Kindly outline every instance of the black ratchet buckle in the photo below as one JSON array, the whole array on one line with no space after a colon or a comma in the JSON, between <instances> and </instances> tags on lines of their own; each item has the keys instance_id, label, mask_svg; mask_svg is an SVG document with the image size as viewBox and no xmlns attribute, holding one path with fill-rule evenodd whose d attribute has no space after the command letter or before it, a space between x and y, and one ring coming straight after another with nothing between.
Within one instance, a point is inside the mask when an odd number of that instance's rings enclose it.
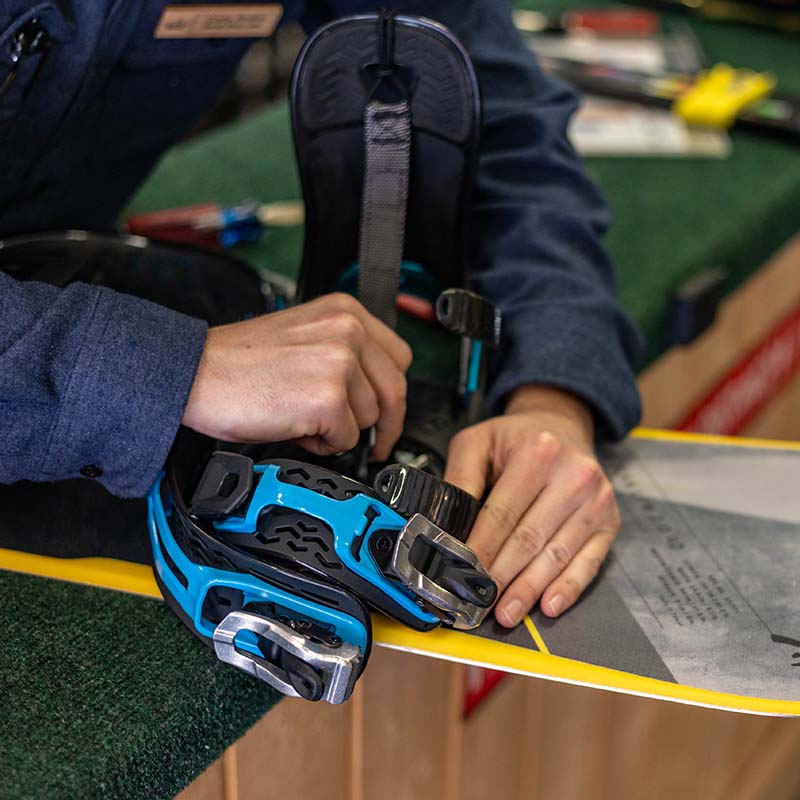
<instances>
[{"instance_id":1,"label":"black ratchet buckle","mask_svg":"<svg viewBox=\"0 0 800 800\"><path fill-rule=\"evenodd\" d=\"M467 537L479 510L479 502L467 492L432 475L405 465L391 465L377 474L374 486L380 498L408 521L398 534L388 570L421 599L443 614L445 622L458 629L471 629L481 624L497 598L497 586L476 555L463 541Z\"/></svg>"},{"instance_id":2,"label":"black ratchet buckle","mask_svg":"<svg viewBox=\"0 0 800 800\"><path fill-rule=\"evenodd\" d=\"M349 699L360 671L362 656L360 648L347 642L339 642L335 648L307 638L281 622L243 611L236 611L228 614L217 626L213 634L214 649L218 658L265 682L285 695L314 701L323 700L332 703L341 703ZM245 631L255 634L265 655L260 657L236 645L236 636Z\"/></svg>"},{"instance_id":3,"label":"black ratchet buckle","mask_svg":"<svg viewBox=\"0 0 800 800\"><path fill-rule=\"evenodd\" d=\"M429 604L444 613L444 622L462 630L473 629L483 622L498 595L497 586L476 555L470 548L420 514L415 514L399 532L390 563L390 570L404 585Z\"/></svg>"}]
</instances>

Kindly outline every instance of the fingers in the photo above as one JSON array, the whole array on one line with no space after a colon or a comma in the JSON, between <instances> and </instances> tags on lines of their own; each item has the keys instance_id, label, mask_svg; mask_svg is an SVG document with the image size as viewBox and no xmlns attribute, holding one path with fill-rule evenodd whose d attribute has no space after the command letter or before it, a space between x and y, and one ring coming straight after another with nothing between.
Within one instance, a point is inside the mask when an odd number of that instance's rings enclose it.
<instances>
[{"instance_id":1,"label":"fingers","mask_svg":"<svg viewBox=\"0 0 800 800\"><path fill-rule=\"evenodd\" d=\"M343 293L335 293L320 299L330 304L340 312L354 317L365 327L367 338L371 340L387 354L399 370L406 372L411 363L413 356L410 346L390 328L367 311L365 307L350 295Z\"/></svg>"},{"instance_id":2,"label":"fingers","mask_svg":"<svg viewBox=\"0 0 800 800\"><path fill-rule=\"evenodd\" d=\"M362 365L359 361L353 368L348 387L348 401L359 430L364 430L376 424L381 414L377 393L364 370Z\"/></svg>"},{"instance_id":3,"label":"fingers","mask_svg":"<svg viewBox=\"0 0 800 800\"><path fill-rule=\"evenodd\" d=\"M370 384L370 390L376 398L378 413L371 424L375 424L376 436L373 453L377 460L389 459L392 449L402 433L406 409L406 400L407 386L404 374L381 348L371 341L367 341L362 349L361 358L361 365Z\"/></svg>"},{"instance_id":4,"label":"fingers","mask_svg":"<svg viewBox=\"0 0 800 800\"><path fill-rule=\"evenodd\" d=\"M449 445L446 468L444 476L444 480L461 488L477 498L482 498L486 488L491 466L491 448L492 440L489 427L478 425L474 427L463 430L454 436Z\"/></svg>"},{"instance_id":5,"label":"fingers","mask_svg":"<svg viewBox=\"0 0 800 800\"><path fill-rule=\"evenodd\" d=\"M562 613L572 606L597 575L617 535L617 531L611 530L593 534L561 575L548 586L541 598L540 607L547 616L554 617Z\"/></svg>"},{"instance_id":6,"label":"fingers","mask_svg":"<svg viewBox=\"0 0 800 800\"><path fill-rule=\"evenodd\" d=\"M527 511L543 491L553 468L560 454L558 443L552 435L543 432L530 442L522 442L510 452L499 477L480 512L467 543L476 552L483 563L489 565L494 578L500 578L500 590L514 576L507 565L502 575L495 574L494 562L504 545L516 531L519 541L514 543L516 550L525 550L525 539L537 539L538 533L531 528L530 524L517 531L519 525ZM520 569L527 561L516 566ZM517 558L524 557L519 552Z\"/></svg>"},{"instance_id":7,"label":"fingers","mask_svg":"<svg viewBox=\"0 0 800 800\"><path fill-rule=\"evenodd\" d=\"M402 433L406 407L406 382L404 374L410 365L412 358L411 349L395 332L368 312L360 303L349 295L336 293L316 301L317 307L324 307L328 312L319 319L324 335L332 339L336 347L345 344L360 361L359 369L355 369L349 379L348 394L356 421L362 430L375 425L376 437L373 455L380 460L388 458L394 445Z\"/></svg>"},{"instance_id":8,"label":"fingers","mask_svg":"<svg viewBox=\"0 0 800 800\"><path fill-rule=\"evenodd\" d=\"M354 415L348 404L344 403L341 411L320 434L313 436L308 436L297 439L296 443L305 449L317 455L326 456L352 449L358 442L360 431Z\"/></svg>"},{"instance_id":9,"label":"fingers","mask_svg":"<svg viewBox=\"0 0 800 800\"><path fill-rule=\"evenodd\" d=\"M549 562L554 565L560 563L562 570L572 557L566 557L563 539L554 539L554 534L566 526L565 530L571 533L574 527L570 519L573 514L590 496L601 474L596 462L588 460L585 465L569 465L563 470L547 476L549 482L532 506L528 509L503 544L491 566L492 574L502 587L507 586L538 554L545 553L550 557Z\"/></svg>"},{"instance_id":10,"label":"fingers","mask_svg":"<svg viewBox=\"0 0 800 800\"><path fill-rule=\"evenodd\" d=\"M610 484L603 479L599 492L593 494L561 524L556 524L555 531L548 534L545 527L549 523L541 522L543 531L537 553L521 557L523 567L505 591L496 611L496 617L503 625L514 626L541 596L543 612L551 616L557 616L574 603L596 574L619 528L619 518ZM498 567L496 561L491 572L501 574L507 567L507 562ZM543 521L547 516L536 517L536 509L531 509L531 516ZM506 580L509 572L498 579Z\"/></svg>"}]
</instances>

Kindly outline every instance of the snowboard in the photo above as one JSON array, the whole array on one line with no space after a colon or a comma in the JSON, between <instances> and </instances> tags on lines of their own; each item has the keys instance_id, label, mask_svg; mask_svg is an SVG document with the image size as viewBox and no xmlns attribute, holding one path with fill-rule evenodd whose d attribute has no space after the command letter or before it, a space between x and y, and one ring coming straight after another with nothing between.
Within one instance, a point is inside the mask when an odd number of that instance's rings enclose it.
<instances>
[{"instance_id":1,"label":"snowboard","mask_svg":"<svg viewBox=\"0 0 800 800\"><path fill-rule=\"evenodd\" d=\"M603 449L600 458L615 487L623 528L602 570L577 604L557 619L549 619L536 608L513 630L504 629L491 618L474 631L462 632L442 628L426 633L415 632L376 614L373 621L375 642L386 647L546 679L701 706L755 714L800 716L800 444L640 430L623 443ZM148 565L111 558L57 558L0 546L0 568L161 598Z\"/></svg>"}]
</instances>

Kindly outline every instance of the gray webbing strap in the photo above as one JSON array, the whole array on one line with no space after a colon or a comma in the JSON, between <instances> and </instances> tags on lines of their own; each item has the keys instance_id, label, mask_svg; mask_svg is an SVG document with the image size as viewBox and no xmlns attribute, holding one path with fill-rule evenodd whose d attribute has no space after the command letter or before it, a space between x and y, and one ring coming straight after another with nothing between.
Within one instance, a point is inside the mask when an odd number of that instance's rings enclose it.
<instances>
[{"instance_id":1,"label":"gray webbing strap","mask_svg":"<svg viewBox=\"0 0 800 800\"><path fill-rule=\"evenodd\" d=\"M360 227L359 258L360 269L358 287L359 298L367 310L393 328L396 322L395 300L398 290L403 251L408 193L411 144L411 116L408 100L389 104L373 100L366 106L364 123L365 165Z\"/></svg>"}]
</instances>

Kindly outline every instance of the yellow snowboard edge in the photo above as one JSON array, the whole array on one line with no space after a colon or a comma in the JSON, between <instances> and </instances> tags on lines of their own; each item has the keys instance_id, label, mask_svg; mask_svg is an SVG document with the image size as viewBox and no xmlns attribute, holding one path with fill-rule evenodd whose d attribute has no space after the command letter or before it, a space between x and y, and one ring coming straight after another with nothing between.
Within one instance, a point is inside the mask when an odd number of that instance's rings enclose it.
<instances>
[{"instance_id":1,"label":"yellow snowboard edge","mask_svg":"<svg viewBox=\"0 0 800 800\"><path fill-rule=\"evenodd\" d=\"M442 628L426 633L417 632L381 616L372 616L376 644L413 653L583 686L737 712L775 716L800 716L800 701L789 701L733 695L671 683L569 659L542 652L541 638L531 623L531 636L539 644L540 652ZM58 558L0 548L0 569L162 599L150 566L106 558ZM800 443L771 440L716 436L639 428L632 433L633 438L800 451Z\"/></svg>"},{"instance_id":2,"label":"yellow snowboard edge","mask_svg":"<svg viewBox=\"0 0 800 800\"><path fill-rule=\"evenodd\" d=\"M775 716L800 716L800 702L738 696L684 686L572 660L443 628L424 633L411 630L400 624L381 616L373 615L373 630L376 643L386 647L442 659L498 669L503 671L589 687L737 712ZM157 599L162 599L150 567L108 558L84 558L64 559L26 553L0 548L0 569L135 594Z\"/></svg>"}]
</instances>

